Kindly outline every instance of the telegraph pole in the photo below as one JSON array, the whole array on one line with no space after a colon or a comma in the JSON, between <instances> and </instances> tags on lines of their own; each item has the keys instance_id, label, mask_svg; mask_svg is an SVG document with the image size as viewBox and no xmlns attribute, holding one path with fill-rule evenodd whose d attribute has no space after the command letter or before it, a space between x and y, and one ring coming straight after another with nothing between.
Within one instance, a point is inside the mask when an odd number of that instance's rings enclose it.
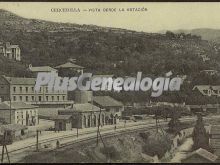
<instances>
[{"instance_id":1,"label":"telegraph pole","mask_svg":"<svg viewBox=\"0 0 220 165\"><path fill-rule=\"evenodd\" d=\"M79 126L79 116L80 116L78 112L77 126L77 139L79 134L78 132Z\"/></svg>"},{"instance_id":2,"label":"telegraph pole","mask_svg":"<svg viewBox=\"0 0 220 165\"><path fill-rule=\"evenodd\" d=\"M100 128L100 123L101 111L101 107L100 109L99 118L98 119L98 123L97 136L97 147L99 142ZM92 101L93 101L93 100L92 99Z\"/></svg>"},{"instance_id":3,"label":"telegraph pole","mask_svg":"<svg viewBox=\"0 0 220 165\"><path fill-rule=\"evenodd\" d=\"M36 150L38 153L39 149L39 131L37 129L36 134Z\"/></svg>"},{"instance_id":4,"label":"telegraph pole","mask_svg":"<svg viewBox=\"0 0 220 165\"><path fill-rule=\"evenodd\" d=\"M156 126L156 131L158 134L158 109L160 108L157 108L156 112L155 110L155 114Z\"/></svg>"},{"instance_id":5,"label":"telegraph pole","mask_svg":"<svg viewBox=\"0 0 220 165\"><path fill-rule=\"evenodd\" d=\"M4 132L4 135L2 145L2 152L1 163L3 163L4 159L4 148L6 151L7 156L8 160L8 163L10 163L10 159L9 154L7 149L6 140L6 132Z\"/></svg>"}]
</instances>

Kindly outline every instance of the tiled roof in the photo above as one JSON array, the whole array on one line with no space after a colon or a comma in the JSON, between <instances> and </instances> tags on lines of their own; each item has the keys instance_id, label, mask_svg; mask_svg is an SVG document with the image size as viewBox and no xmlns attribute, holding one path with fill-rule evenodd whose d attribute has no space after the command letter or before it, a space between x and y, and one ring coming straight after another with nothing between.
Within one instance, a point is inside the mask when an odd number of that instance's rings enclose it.
<instances>
[{"instance_id":1,"label":"tiled roof","mask_svg":"<svg viewBox=\"0 0 220 165\"><path fill-rule=\"evenodd\" d=\"M81 104L72 104L74 105L70 108L63 110L59 110L59 112L65 112L63 111L68 112L74 112L72 111L79 112L89 112L96 111L100 111L100 108L89 103L85 103Z\"/></svg>"},{"instance_id":2,"label":"tiled roof","mask_svg":"<svg viewBox=\"0 0 220 165\"><path fill-rule=\"evenodd\" d=\"M71 115L55 115L57 116L52 116L51 119L56 120L68 120L73 116Z\"/></svg>"},{"instance_id":3,"label":"tiled roof","mask_svg":"<svg viewBox=\"0 0 220 165\"><path fill-rule=\"evenodd\" d=\"M219 157L220 155L220 154L217 154L218 153L220 152L220 125L211 125L211 127L209 133L211 135L209 140L209 144L211 148L216 152L214 153L218 155Z\"/></svg>"},{"instance_id":4,"label":"tiled roof","mask_svg":"<svg viewBox=\"0 0 220 165\"><path fill-rule=\"evenodd\" d=\"M9 45L11 46L7 47L8 48L19 48L19 45Z\"/></svg>"},{"instance_id":5,"label":"tiled roof","mask_svg":"<svg viewBox=\"0 0 220 165\"><path fill-rule=\"evenodd\" d=\"M71 68L82 69L85 67L80 66L70 62L67 62L67 63L54 67L58 69L61 68Z\"/></svg>"},{"instance_id":6,"label":"tiled roof","mask_svg":"<svg viewBox=\"0 0 220 165\"><path fill-rule=\"evenodd\" d=\"M197 85L193 87L193 90L197 89L204 95L208 94L203 91L206 90L212 90L212 94L213 94L217 95L218 93L214 90L220 90L220 86L216 86L206 85Z\"/></svg>"},{"instance_id":7,"label":"tiled roof","mask_svg":"<svg viewBox=\"0 0 220 165\"><path fill-rule=\"evenodd\" d=\"M57 70L49 66L40 66L36 67L30 67L29 69L33 72L46 72L57 71Z\"/></svg>"},{"instance_id":8,"label":"tiled roof","mask_svg":"<svg viewBox=\"0 0 220 165\"><path fill-rule=\"evenodd\" d=\"M7 81L11 84L18 85L35 85L36 78L29 78L15 77L6 77L4 76Z\"/></svg>"},{"instance_id":9,"label":"tiled roof","mask_svg":"<svg viewBox=\"0 0 220 165\"><path fill-rule=\"evenodd\" d=\"M92 78L93 79L98 77L101 78L113 78L115 76L113 75L93 75Z\"/></svg>"},{"instance_id":10,"label":"tiled roof","mask_svg":"<svg viewBox=\"0 0 220 165\"><path fill-rule=\"evenodd\" d=\"M214 149L215 148L219 150L220 150L220 139L218 138L219 139L210 138L210 142L209 145L212 146L210 147Z\"/></svg>"},{"instance_id":11,"label":"tiled roof","mask_svg":"<svg viewBox=\"0 0 220 165\"><path fill-rule=\"evenodd\" d=\"M11 102L11 109L28 109L35 108L38 106L32 106L34 105L27 104L23 102ZM0 105L0 110L6 110L10 109L10 102L8 101L4 101L6 102L1 102Z\"/></svg>"},{"instance_id":12,"label":"tiled roof","mask_svg":"<svg viewBox=\"0 0 220 165\"><path fill-rule=\"evenodd\" d=\"M211 125L210 132L210 134L216 134L220 135L220 125Z\"/></svg>"},{"instance_id":13,"label":"tiled roof","mask_svg":"<svg viewBox=\"0 0 220 165\"><path fill-rule=\"evenodd\" d=\"M0 110L10 109L10 107L8 105L3 102L1 102L0 105Z\"/></svg>"},{"instance_id":14,"label":"tiled roof","mask_svg":"<svg viewBox=\"0 0 220 165\"><path fill-rule=\"evenodd\" d=\"M93 99L94 102L104 107L121 107L124 105L119 101L118 101L113 98L109 96L94 96Z\"/></svg>"},{"instance_id":15,"label":"tiled roof","mask_svg":"<svg viewBox=\"0 0 220 165\"><path fill-rule=\"evenodd\" d=\"M218 156L215 155L204 149L200 148L196 150L189 154L185 159L189 158L190 157L191 157L196 154L210 161L211 162L215 162L217 160Z\"/></svg>"}]
</instances>

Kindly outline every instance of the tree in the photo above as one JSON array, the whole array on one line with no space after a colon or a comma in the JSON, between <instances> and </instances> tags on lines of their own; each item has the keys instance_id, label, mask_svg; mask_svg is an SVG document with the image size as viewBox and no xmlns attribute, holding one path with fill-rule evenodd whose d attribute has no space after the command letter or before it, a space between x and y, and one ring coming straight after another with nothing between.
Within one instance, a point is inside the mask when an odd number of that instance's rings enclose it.
<instances>
[{"instance_id":1,"label":"tree","mask_svg":"<svg viewBox=\"0 0 220 165\"><path fill-rule=\"evenodd\" d=\"M168 32L167 30L166 35L169 39L175 38L175 34L173 32L169 31Z\"/></svg>"},{"instance_id":2,"label":"tree","mask_svg":"<svg viewBox=\"0 0 220 165\"><path fill-rule=\"evenodd\" d=\"M196 150L200 148L207 149L205 150L210 150L209 145L209 138L207 133L206 132L201 114L198 114L197 117L196 125L195 125L192 136L194 144L193 145L193 149Z\"/></svg>"},{"instance_id":3,"label":"tree","mask_svg":"<svg viewBox=\"0 0 220 165\"><path fill-rule=\"evenodd\" d=\"M167 129L171 132L175 133L179 132L181 128L181 124L179 119L180 115L178 111L177 110L173 110L171 115L171 119L168 124L169 129Z\"/></svg>"}]
</instances>

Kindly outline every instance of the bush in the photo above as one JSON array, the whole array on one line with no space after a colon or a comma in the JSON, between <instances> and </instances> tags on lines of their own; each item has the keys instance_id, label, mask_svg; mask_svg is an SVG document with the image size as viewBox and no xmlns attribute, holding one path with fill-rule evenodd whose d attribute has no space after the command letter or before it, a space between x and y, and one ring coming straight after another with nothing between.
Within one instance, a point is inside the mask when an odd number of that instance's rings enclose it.
<instances>
[{"instance_id":1,"label":"bush","mask_svg":"<svg viewBox=\"0 0 220 165\"><path fill-rule=\"evenodd\" d=\"M160 158L162 158L167 151L171 149L172 142L166 134L159 132L157 133L156 133L152 135L150 135L146 143L146 145L144 145L142 149L143 149L143 152L150 156L154 156L156 155Z\"/></svg>"}]
</instances>

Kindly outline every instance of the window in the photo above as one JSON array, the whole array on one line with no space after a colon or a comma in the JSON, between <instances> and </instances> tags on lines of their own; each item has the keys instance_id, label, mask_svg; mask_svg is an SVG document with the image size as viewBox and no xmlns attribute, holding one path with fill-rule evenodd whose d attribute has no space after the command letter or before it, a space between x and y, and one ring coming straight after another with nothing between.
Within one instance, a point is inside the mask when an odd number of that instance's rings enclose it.
<instances>
[{"instance_id":1,"label":"window","mask_svg":"<svg viewBox=\"0 0 220 165\"><path fill-rule=\"evenodd\" d=\"M65 100L65 96L63 96L63 100Z\"/></svg>"},{"instance_id":2,"label":"window","mask_svg":"<svg viewBox=\"0 0 220 165\"><path fill-rule=\"evenodd\" d=\"M20 87L20 92L22 92L22 87Z\"/></svg>"},{"instance_id":3,"label":"window","mask_svg":"<svg viewBox=\"0 0 220 165\"><path fill-rule=\"evenodd\" d=\"M13 101L16 101L16 96L13 96Z\"/></svg>"},{"instance_id":4,"label":"window","mask_svg":"<svg viewBox=\"0 0 220 165\"><path fill-rule=\"evenodd\" d=\"M52 101L54 101L54 96L52 96Z\"/></svg>"},{"instance_id":5,"label":"window","mask_svg":"<svg viewBox=\"0 0 220 165\"><path fill-rule=\"evenodd\" d=\"M46 101L48 101L48 96L46 96Z\"/></svg>"},{"instance_id":6,"label":"window","mask_svg":"<svg viewBox=\"0 0 220 165\"><path fill-rule=\"evenodd\" d=\"M32 101L34 101L35 100L33 95L32 97Z\"/></svg>"},{"instance_id":7,"label":"window","mask_svg":"<svg viewBox=\"0 0 220 165\"><path fill-rule=\"evenodd\" d=\"M42 97L40 95L38 98L38 101L42 101Z\"/></svg>"},{"instance_id":8,"label":"window","mask_svg":"<svg viewBox=\"0 0 220 165\"><path fill-rule=\"evenodd\" d=\"M28 101L28 96L26 96L26 101Z\"/></svg>"},{"instance_id":9,"label":"window","mask_svg":"<svg viewBox=\"0 0 220 165\"><path fill-rule=\"evenodd\" d=\"M22 96L18 97L20 98L20 101L22 101Z\"/></svg>"},{"instance_id":10,"label":"window","mask_svg":"<svg viewBox=\"0 0 220 165\"><path fill-rule=\"evenodd\" d=\"M57 96L57 100L59 101L59 96Z\"/></svg>"},{"instance_id":11,"label":"window","mask_svg":"<svg viewBox=\"0 0 220 165\"><path fill-rule=\"evenodd\" d=\"M211 90L208 90L208 96L211 96L212 92Z\"/></svg>"},{"instance_id":12,"label":"window","mask_svg":"<svg viewBox=\"0 0 220 165\"><path fill-rule=\"evenodd\" d=\"M28 92L28 87L26 87L26 92Z\"/></svg>"},{"instance_id":13,"label":"window","mask_svg":"<svg viewBox=\"0 0 220 165\"><path fill-rule=\"evenodd\" d=\"M32 92L34 92L34 87L31 87Z\"/></svg>"},{"instance_id":14,"label":"window","mask_svg":"<svg viewBox=\"0 0 220 165\"><path fill-rule=\"evenodd\" d=\"M13 87L13 91L16 92L16 87Z\"/></svg>"}]
</instances>

